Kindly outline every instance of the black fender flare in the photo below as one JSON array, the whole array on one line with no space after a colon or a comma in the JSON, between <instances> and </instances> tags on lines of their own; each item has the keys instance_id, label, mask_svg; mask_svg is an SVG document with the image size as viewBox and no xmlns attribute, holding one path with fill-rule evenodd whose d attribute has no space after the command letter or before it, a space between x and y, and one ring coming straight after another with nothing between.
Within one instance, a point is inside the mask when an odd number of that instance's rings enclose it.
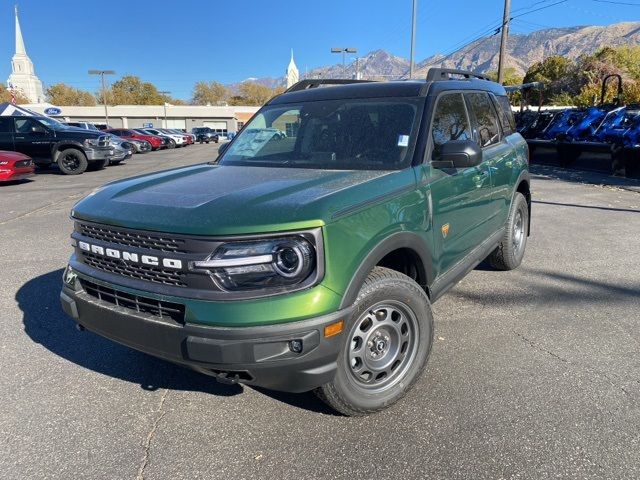
<instances>
[{"instance_id":1,"label":"black fender flare","mask_svg":"<svg viewBox=\"0 0 640 480\"><path fill-rule=\"evenodd\" d=\"M519 175L514 185L514 189L512 193L512 197L510 207L513 203L516 193L518 193L518 187L524 180L527 183L529 191L529 198L526 198L528 206L528 227L527 232L530 237L531 218L532 208L531 183L530 174L528 170L523 170Z\"/></svg>"},{"instance_id":2,"label":"black fender flare","mask_svg":"<svg viewBox=\"0 0 640 480\"><path fill-rule=\"evenodd\" d=\"M82 143L75 140L61 140L52 145L51 150L51 157L53 162L57 162L59 154L61 151L67 148L76 148L80 150L86 157L86 153L84 147Z\"/></svg>"},{"instance_id":3,"label":"black fender flare","mask_svg":"<svg viewBox=\"0 0 640 480\"><path fill-rule=\"evenodd\" d=\"M380 242L370 251L357 269L350 282L343 296L340 308L346 308L350 306L354 303L361 288L367 276L374 267L388 254L397 249L406 248L412 250L420 259L424 270L420 273L425 283L424 287L428 287L432 282L434 277L433 274L432 257L423 238L416 233L407 231L401 231L393 234L387 237Z\"/></svg>"}]
</instances>

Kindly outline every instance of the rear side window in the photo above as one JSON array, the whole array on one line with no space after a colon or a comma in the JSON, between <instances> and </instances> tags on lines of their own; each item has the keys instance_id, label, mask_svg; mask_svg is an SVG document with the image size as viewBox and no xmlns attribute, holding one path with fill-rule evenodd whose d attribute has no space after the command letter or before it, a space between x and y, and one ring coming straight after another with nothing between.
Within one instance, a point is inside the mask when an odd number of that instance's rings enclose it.
<instances>
[{"instance_id":1,"label":"rear side window","mask_svg":"<svg viewBox=\"0 0 640 480\"><path fill-rule=\"evenodd\" d=\"M0 117L0 133L11 133L13 130L13 119L10 117L3 117L5 118Z\"/></svg>"},{"instance_id":2,"label":"rear side window","mask_svg":"<svg viewBox=\"0 0 640 480\"><path fill-rule=\"evenodd\" d=\"M434 146L432 154L432 159L437 158L441 146L449 141L458 140L468 140L472 139L472 135L462 94L458 93L453 93L444 95L439 98L435 109L431 134Z\"/></svg>"},{"instance_id":3,"label":"rear side window","mask_svg":"<svg viewBox=\"0 0 640 480\"><path fill-rule=\"evenodd\" d=\"M507 96L494 96L495 103L497 108L504 135L510 135L515 132L515 122L509 101Z\"/></svg>"},{"instance_id":4,"label":"rear side window","mask_svg":"<svg viewBox=\"0 0 640 480\"><path fill-rule=\"evenodd\" d=\"M465 95L468 101L469 106L475 118L478 138L481 147L487 147L500 142L500 137L498 119L495 110L487 93L477 93L470 93Z\"/></svg>"}]
</instances>

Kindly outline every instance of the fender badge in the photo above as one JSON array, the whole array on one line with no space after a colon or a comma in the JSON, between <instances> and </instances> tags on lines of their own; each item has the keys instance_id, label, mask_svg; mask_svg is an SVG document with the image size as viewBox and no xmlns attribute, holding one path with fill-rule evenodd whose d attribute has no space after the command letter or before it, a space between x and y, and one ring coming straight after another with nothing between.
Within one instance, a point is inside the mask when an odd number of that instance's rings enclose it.
<instances>
[{"instance_id":1,"label":"fender badge","mask_svg":"<svg viewBox=\"0 0 640 480\"><path fill-rule=\"evenodd\" d=\"M450 227L449 223L442 225L441 231L442 231L443 238L446 238L448 235Z\"/></svg>"}]
</instances>

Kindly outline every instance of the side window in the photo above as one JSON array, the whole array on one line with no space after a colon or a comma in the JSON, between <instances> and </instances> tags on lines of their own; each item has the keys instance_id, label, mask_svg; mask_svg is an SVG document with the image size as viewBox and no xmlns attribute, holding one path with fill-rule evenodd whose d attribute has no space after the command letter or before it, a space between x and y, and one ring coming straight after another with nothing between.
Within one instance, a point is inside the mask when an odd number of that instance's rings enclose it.
<instances>
[{"instance_id":1,"label":"side window","mask_svg":"<svg viewBox=\"0 0 640 480\"><path fill-rule=\"evenodd\" d=\"M15 118L15 129L16 133L31 133L33 128L44 130L40 123L28 118Z\"/></svg>"},{"instance_id":2,"label":"side window","mask_svg":"<svg viewBox=\"0 0 640 480\"><path fill-rule=\"evenodd\" d=\"M457 93L445 94L438 99L434 114L431 132L434 147L432 154L432 159L436 158L440 148L444 143L454 140L470 140L472 136L462 94Z\"/></svg>"},{"instance_id":3,"label":"side window","mask_svg":"<svg viewBox=\"0 0 640 480\"><path fill-rule=\"evenodd\" d=\"M13 130L13 119L9 117L0 117L0 133L11 133Z\"/></svg>"},{"instance_id":4,"label":"side window","mask_svg":"<svg viewBox=\"0 0 640 480\"><path fill-rule=\"evenodd\" d=\"M505 136L510 135L515 132L515 122L510 103L508 97L504 96L492 96L495 104L499 115L502 128L503 132Z\"/></svg>"},{"instance_id":5,"label":"side window","mask_svg":"<svg viewBox=\"0 0 640 480\"><path fill-rule=\"evenodd\" d=\"M482 93L478 92L465 95L476 122L477 133L479 142L482 147L487 147L500 142L500 136L497 116L493 106L487 93Z\"/></svg>"}]
</instances>

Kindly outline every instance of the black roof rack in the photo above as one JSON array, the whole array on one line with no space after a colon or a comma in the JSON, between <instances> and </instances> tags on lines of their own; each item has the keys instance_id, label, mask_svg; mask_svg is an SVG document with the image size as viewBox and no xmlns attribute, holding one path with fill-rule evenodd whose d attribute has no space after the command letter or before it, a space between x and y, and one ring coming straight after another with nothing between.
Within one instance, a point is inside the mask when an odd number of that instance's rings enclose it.
<instances>
[{"instance_id":1,"label":"black roof rack","mask_svg":"<svg viewBox=\"0 0 640 480\"><path fill-rule=\"evenodd\" d=\"M322 85L340 85L360 83L370 83L374 81L370 80L341 79L306 79L298 82L293 85L287 89L284 93L288 93L298 91L314 88L318 88Z\"/></svg>"},{"instance_id":2,"label":"black roof rack","mask_svg":"<svg viewBox=\"0 0 640 480\"><path fill-rule=\"evenodd\" d=\"M481 74L469 71L441 68L433 68L433 67L428 70L426 80L429 81L435 81L450 80L452 75L462 76L466 79L476 78L483 80L492 81L489 77Z\"/></svg>"}]
</instances>

